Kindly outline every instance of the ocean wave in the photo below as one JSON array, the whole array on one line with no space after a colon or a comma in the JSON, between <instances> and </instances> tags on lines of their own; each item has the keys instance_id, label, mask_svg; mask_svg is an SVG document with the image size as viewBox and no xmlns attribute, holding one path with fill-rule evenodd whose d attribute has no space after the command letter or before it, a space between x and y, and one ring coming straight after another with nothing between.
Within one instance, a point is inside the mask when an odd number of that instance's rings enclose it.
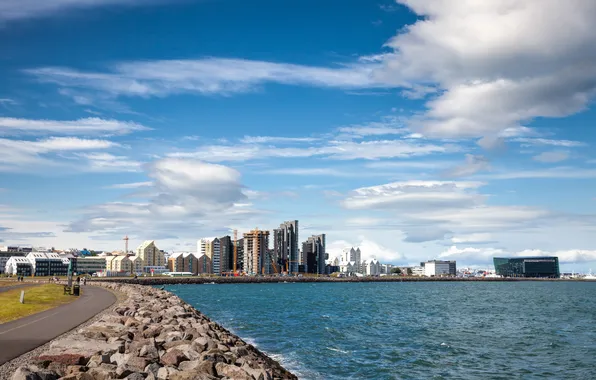
<instances>
[{"instance_id":1,"label":"ocean wave","mask_svg":"<svg viewBox=\"0 0 596 380\"><path fill-rule=\"evenodd\" d=\"M330 347L326 347L326 349L337 352L346 354L350 353L350 351L346 351L336 348Z\"/></svg>"}]
</instances>

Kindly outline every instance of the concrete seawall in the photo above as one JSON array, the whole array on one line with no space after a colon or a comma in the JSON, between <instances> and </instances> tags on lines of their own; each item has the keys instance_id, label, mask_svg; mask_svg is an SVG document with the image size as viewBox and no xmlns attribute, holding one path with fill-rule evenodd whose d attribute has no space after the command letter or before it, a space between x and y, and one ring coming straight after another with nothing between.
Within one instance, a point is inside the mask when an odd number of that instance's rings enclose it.
<instances>
[{"instance_id":1,"label":"concrete seawall","mask_svg":"<svg viewBox=\"0 0 596 380\"><path fill-rule=\"evenodd\" d=\"M169 292L150 287L112 282L95 282L94 285L102 286L125 294L126 298L98 321L79 330L66 338L53 341L47 350L31 360L29 364L19 367L12 376L12 380L39 379L54 379L73 380L102 379L166 380L215 379L263 380L272 379L297 379L297 377L283 368L280 364L209 319L191 306Z\"/></svg>"},{"instance_id":2,"label":"concrete seawall","mask_svg":"<svg viewBox=\"0 0 596 380\"><path fill-rule=\"evenodd\" d=\"M178 277L156 276L154 277L141 277L137 279L129 278L111 278L103 281L115 283L121 283L147 285L153 286L158 285L191 284L204 284L209 283L226 284L249 283L281 283L285 282L298 283L309 283L318 282L322 283L387 282L509 282L532 281L579 281L577 280L543 278L463 278L441 277L437 278L425 277L407 277L395 276L373 277L350 277L346 278L324 277L252 277L248 276L234 277Z\"/></svg>"}]
</instances>

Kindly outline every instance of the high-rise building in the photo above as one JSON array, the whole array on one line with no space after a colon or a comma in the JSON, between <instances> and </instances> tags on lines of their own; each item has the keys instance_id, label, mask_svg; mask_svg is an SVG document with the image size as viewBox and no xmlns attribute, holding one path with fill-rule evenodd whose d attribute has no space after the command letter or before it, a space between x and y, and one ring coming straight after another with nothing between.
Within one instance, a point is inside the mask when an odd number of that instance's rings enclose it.
<instances>
[{"instance_id":1,"label":"high-rise building","mask_svg":"<svg viewBox=\"0 0 596 380\"><path fill-rule=\"evenodd\" d=\"M310 237L304 242L302 244L302 255L304 259L306 272L308 273L323 274L325 273L325 260L328 259L328 255L325 250L326 238L324 233L320 235L314 235Z\"/></svg>"},{"instance_id":2,"label":"high-rise building","mask_svg":"<svg viewBox=\"0 0 596 380\"><path fill-rule=\"evenodd\" d=\"M143 261L143 267L165 267L167 264L164 253L156 247L155 242L150 240L144 242L137 248L136 252L136 256L140 257Z\"/></svg>"},{"instance_id":3,"label":"high-rise building","mask_svg":"<svg viewBox=\"0 0 596 380\"><path fill-rule=\"evenodd\" d=\"M234 256L233 251L234 245L232 238L229 236L225 236L220 238L219 237L220 251L220 257L221 255L220 261L221 273L224 273L233 271L233 264Z\"/></svg>"},{"instance_id":4,"label":"high-rise building","mask_svg":"<svg viewBox=\"0 0 596 380\"><path fill-rule=\"evenodd\" d=\"M198 241L198 255L206 255L210 260L212 267L211 273L219 275L221 272L221 246L219 238L205 238Z\"/></svg>"},{"instance_id":5,"label":"high-rise building","mask_svg":"<svg viewBox=\"0 0 596 380\"><path fill-rule=\"evenodd\" d=\"M242 238L236 242L237 248L237 270L239 271L243 271L244 269L244 239Z\"/></svg>"},{"instance_id":6,"label":"high-rise building","mask_svg":"<svg viewBox=\"0 0 596 380\"><path fill-rule=\"evenodd\" d=\"M270 266L267 262L269 259L267 254L269 243L269 231L263 231L256 229L254 230L243 234L244 238L244 270L248 275L262 274L264 268L267 275L270 272L266 269Z\"/></svg>"},{"instance_id":7,"label":"high-rise building","mask_svg":"<svg viewBox=\"0 0 596 380\"><path fill-rule=\"evenodd\" d=\"M305 264L300 256L299 247L299 227L298 220L288 221L281 224L279 228L273 230L274 237L273 258L284 271L287 267L290 273L298 273L298 265Z\"/></svg>"}]
</instances>

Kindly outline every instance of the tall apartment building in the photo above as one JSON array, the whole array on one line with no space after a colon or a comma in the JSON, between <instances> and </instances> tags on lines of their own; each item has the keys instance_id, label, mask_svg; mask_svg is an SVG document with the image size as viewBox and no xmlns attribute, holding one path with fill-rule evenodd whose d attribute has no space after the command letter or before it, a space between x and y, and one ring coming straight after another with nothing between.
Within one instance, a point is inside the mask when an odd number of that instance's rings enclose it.
<instances>
[{"instance_id":1,"label":"tall apartment building","mask_svg":"<svg viewBox=\"0 0 596 380\"><path fill-rule=\"evenodd\" d=\"M236 242L237 248L237 270L241 272L244 270L244 239L242 238Z\"/></svg>"},{"instance_id":2,"label":"tall apartment building","mask_svg":"<svg viewBox=\"0 0 596 380\"><path fill-rule=\"evenodd\" d=\"M154 241L149 240L144 242L138 247L136 251L136 255L142 259L143 263L143 267L151 266L154 267L156 266L165 267L167 264L164 253L157 248Z\"/></svg>"},{"instance_id":3,"label":"tall apartment building","mask_svg":"<svg viewBox=\"0 0 596 380\"><path fill-rule=\"evenodd\" d=\"M212 267L211 273L216 274L221 274L221 246L219 238L205 238L198 241L199 255L206 255L210 260Z\"/></svg>"},{"instance_id":4,"label":"tall apartment building","mask_svg":"<svg viewBox=\"0 0 596 380\"><path fill-rule=\"evenodd\" d=\"M244 238L244 270L248 275L262 274L264 268L266 275L270 273L267 269L269 266L267 254L269 243L269 231L262 231L257 229L243 234Z\"/></svg>"},{"instance_id":5,"label":"tall apartment building","mask_svg":"<svg viewBox=\"0 0 596 380\"><path fill-rule=\"evenodd\" d=\"M233 250L234 248L234 244L233 239L229 236L226 236L219 238L220 250L220 261L221 273L229 272L233 271L233 266L234 254Z\"/></svg>"},{"instance_id":6,"label":"tall apartment building","mask_svg":"<svg viewBox=\"0 0 596 380\"><path fill-rule=\"evenodd\" d=\"M288 221L281 224L278 228L273 230L273 238L274 242L273 249L273 258L284 271L287 266L290 273L298 273L298 265L305 264L300 256L299 247L299 227L298 220Z\"/></svg>"},{"instance_id":7,"label":"tall apartment building","mask_svg":"<svg viewBox=\"0 0 596 380\"><path fill-rule=\"evenodd\" d=\"M328 255L325 250L326 238L324 233L320 235L314 235L308 238L302 245L302 253L305 263L305 268L307 273L325 274L325 260L328 259Z\"/></svg>"}]
</instances>

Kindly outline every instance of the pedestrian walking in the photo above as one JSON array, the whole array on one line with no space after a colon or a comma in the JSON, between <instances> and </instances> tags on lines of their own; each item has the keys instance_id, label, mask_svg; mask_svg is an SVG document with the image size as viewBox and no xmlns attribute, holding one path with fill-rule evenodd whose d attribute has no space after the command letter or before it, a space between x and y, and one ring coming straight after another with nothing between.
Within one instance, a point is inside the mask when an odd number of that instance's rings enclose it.
<instances>
[{"instance_id":1,"label":"pedestrian walking","mask_svg":"<svg viewBox=\"0 0 596 380\"><path fill-rule=\"evenodd\" d=\"M83 286L85 286L87 281L87 279L85 276L83 279Z\"/></svg>"}]
</instances>

